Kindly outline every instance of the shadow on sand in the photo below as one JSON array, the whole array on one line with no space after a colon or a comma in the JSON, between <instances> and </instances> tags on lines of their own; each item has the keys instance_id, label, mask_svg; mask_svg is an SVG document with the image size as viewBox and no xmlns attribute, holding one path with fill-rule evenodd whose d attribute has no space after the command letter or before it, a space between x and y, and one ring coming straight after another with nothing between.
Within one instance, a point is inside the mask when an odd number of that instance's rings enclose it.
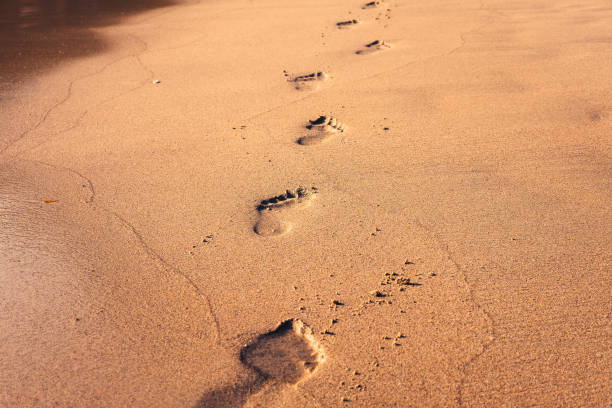
<instances>
[{"instance_id":1,"label":"shadow on sand","mask_svg":"<svg viewBox=\"0 0 612 408\"><path fill-rule=\"evenodd\" d=\"M2 0L0 6L0 91L17 86L21 82L42 71L70 59L103 51L108 45L92 28L117 24L122 18L147 10L177 4L182 0L6 0Z\"/></svg>"}]
</instances>

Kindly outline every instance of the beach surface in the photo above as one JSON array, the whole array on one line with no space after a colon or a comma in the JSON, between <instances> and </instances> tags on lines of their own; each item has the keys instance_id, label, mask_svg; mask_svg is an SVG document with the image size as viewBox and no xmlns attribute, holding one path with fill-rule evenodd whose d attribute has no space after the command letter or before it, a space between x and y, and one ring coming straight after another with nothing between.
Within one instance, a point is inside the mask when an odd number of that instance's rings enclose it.
<instances>
[{"instance_id":1,"label":"beach surface","mask_svg":"<svg viewBox=\"0 0 612 408\"><path fill-rule=\"evenodd\" d=\"M295 0L209 0L160 4L88 28L89 48L42 67L13 63L0 88L0 407L602 407L611 405L612 116L612 5L606 0L415 1Z\"/></svg>"}]
</instances>

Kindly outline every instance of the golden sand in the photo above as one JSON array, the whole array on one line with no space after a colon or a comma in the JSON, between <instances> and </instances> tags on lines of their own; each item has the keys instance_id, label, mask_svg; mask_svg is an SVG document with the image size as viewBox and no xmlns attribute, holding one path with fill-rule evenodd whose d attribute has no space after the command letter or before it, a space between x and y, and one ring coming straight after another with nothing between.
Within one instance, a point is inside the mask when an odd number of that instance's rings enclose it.
<instances>
[{"instance_id":1,"label":"golden sand","mask_svg":"<svg viewBox=\"0 0 612 408\"><path fill-rule=\"evenodd\" d=\"M107 45L104 52L77 57L33 77L2 97L0 113L0 288L0 407L191 407L236 405L278 407L392 406L403 407L602 407L610 405L610 323L612 75L612 6L606 1L392 1L316 0L280 1L212 0L152 10L124 19L120 24L94 29Z\"/></svg>"}]
</instances>

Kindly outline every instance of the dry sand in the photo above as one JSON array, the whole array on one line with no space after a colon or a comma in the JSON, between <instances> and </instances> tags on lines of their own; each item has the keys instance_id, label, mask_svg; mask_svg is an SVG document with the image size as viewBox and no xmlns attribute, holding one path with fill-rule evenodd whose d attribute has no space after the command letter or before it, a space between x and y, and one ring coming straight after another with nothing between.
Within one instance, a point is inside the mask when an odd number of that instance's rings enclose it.
<instances>
[{"instance_id":1,"label":"dry sand","mask_svg":"<svg viewBox=\"0 0 612 408\"><path fill-rule=\"evenodd\" d=\"M0 116L0 288L0 407L174 407L275 406L298 407L372 406L423 407L602 407L611 405L610 263L611 259L612 9L608 1L385 1L371 8L357 1L214 0L147 11L94 31L107 45L106 50L57 65L3 94Z\"/></svg>"}]
</instances>

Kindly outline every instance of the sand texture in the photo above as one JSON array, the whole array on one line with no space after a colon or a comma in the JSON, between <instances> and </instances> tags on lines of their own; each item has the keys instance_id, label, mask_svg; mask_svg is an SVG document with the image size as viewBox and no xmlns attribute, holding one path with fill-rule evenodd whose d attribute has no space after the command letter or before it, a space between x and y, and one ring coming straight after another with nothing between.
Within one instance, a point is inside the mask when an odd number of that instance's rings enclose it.
<instances>
[{"instance_id":1,"label":"sand texture","mask_svg":"<svg viewBox=\"0 0 612 408\"><path fill-rule=\"evenodd\" d=\"M611 405L612 117L612 4L606 0L477 1L206 0L148 10L93 29L104 49L60 62L2 90L0 112L0 407L607 407Z\"/></svg>"}]
</instances>

